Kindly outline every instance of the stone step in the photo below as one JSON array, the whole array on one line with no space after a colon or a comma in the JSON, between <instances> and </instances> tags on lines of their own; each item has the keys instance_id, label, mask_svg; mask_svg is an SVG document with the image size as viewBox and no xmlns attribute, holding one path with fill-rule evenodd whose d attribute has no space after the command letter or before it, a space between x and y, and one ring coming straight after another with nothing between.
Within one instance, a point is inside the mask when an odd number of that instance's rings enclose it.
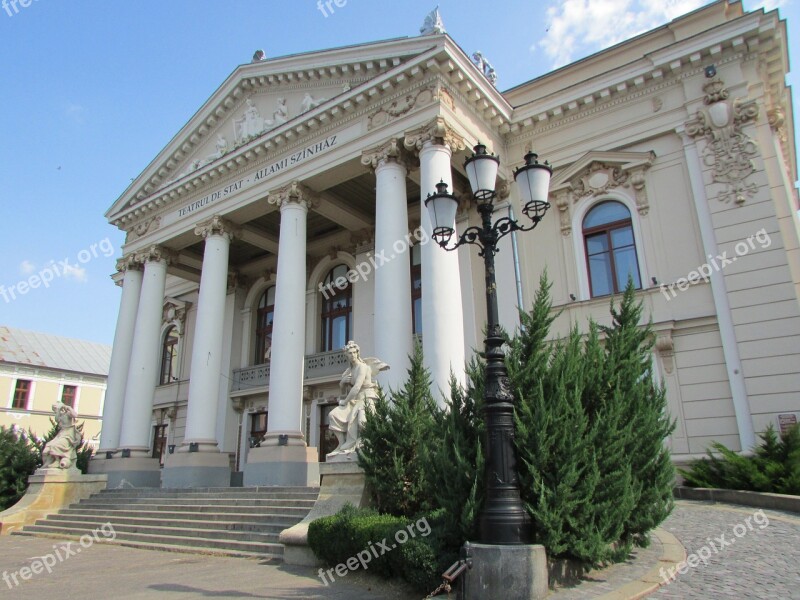
<instances>
[{"instance_id":1,"label":"stone step","mask_svg":"<svg viewBox=\"0 0 800 600\"><path fill-rule=\"evenodd\" d=\"M283 554L283 545L276 543L257 543L215 540L202 538L181 538L179 545L171 538L157 535L122 533L113 540L103 540L101 535L101 542L139 548L179 552L183 552L252 558L282 560ZM26 527L21 531L12 532L12 535L20 535L77 541L90 530L75 530L46 526L31 525Z\"/></svg>"},{"instance_id":2,"label":"stone step","mask_svg":"<svg viewBox=\"0 0 800 600\"><path fill-rule=\"evenodd\" d=\"M217 512L193 512L187 511L183 512L142 510L132 510L104 508L99 509L89 508L73 508L78 505L62 510L57 514L72 517L80 515L84 515L88 517L102 519L104 523L110 519L125 518L149 518L158 520L162 522L178 520L209 521L251 522L255 519L272 525L290 527L300 520L297 516L289 516L278 513L253 512L245 513L227 512L223 513Z\"/></svg>"},{"instance_id":3,"label":"stone step","mask_svg":"<svg viewBox=\"0 0 800 600\"><path fill-rule=\"evenodd\" d=\"M132 512L137 512L144 509L152 511L175 512L204 512L211 513L215 512L222 513L229 512L255 514L280 514L290 516L299 516L301 520L310 510L311 506L305 507L267 506L225 505L176 504L118 503L87 503L83 501L70 507L73 508L116 511L121 510Z\"/></svg>"},{"instance_id":4,"label":"stone step","mask_svg":"<svg viewBox=\"0 0 800 600\"><path fill-rule=\"evenodd\" d=\"M121 524L111 520L115 534L143 534L165 536L175 539L192 538L201 538L216 540L261 543L277 543L279 534L259 531L252 531L218 528L179 527L172 524ZM87 531L99 529L104 523L98 523L94 525L79 521L48 520L38 520L34 525L40 527Z\"/></svg>"},{"instance_id":5,"label":"stone step","mask_svg":"<svg viewBox=\"0 0 800 600\"><path fill-rule=\"evenodd\" d=\"M309 510L314 505L315 499L276 499L268 498L246 499L229 499L182 497L147 497L113 498L98 495L94 495L80 501L79 505L85 506L118 505L122 504L139 505L143 504L156 505L193 505L216 506L236 506L294 508L302 508Z\"/></svg>"},{"instance_id":6,"label":"stone step","mask_svg":"<svg viewBox=\"0 0 800 600\"><path fill-rule=\"evenodd\" d=\"M319 488L315 487L287 486L254 486L250 487L231 487L171 488L160 488L148 487L105 489L99 493L107 495L147 493L187 495L195 494L218 493L234 495L239 495L255 493L260 494L287 493L314 494L318 494Z\"/></svg>"},{"instance_id":7,"label":"stone step","mask_svg":"<svg viewBox=\"0 0 800 600\"><path fill-rule=\"evenodd\" d=\"M277 534L296 523L291 520L280 522L259 520L254 522L251 515L244 515L238 520L222 519L223 515L213 515L220 518L213 520L207 519L208 515L200 515L196 519L170 519L166 522L172 527L260 532L273 534ZM161 515L154 517L124 516L114 515L111 522L104 513L89 515L79 511L72 513L64 514L60 513L48 516L47 523L55 524L70 523L79 523L88 528L98 529L110 521L114 528L124 525L157 527L165 525L165 519Z\"/></svg>"},{"instance_id":8,"label":"stone step","mask_svg":"<svg viewBox=\"0 0 800 600\"><path fill-rule=\"evenodd\" d=\"M277 492L273 493L259 492L253 492L236 494L214 493L186 493L182 494L172 493L160 493L157 491L137 491L137 493L123 494L125 493L108 493L108 491L102 491L92 497L113 500L144 498L155 498L168 499L172 498L215 499L223 499L240 501L247 500L315 500L319 493L312 492L306 493L298 492Z\"/></svg>"}]
</instances>

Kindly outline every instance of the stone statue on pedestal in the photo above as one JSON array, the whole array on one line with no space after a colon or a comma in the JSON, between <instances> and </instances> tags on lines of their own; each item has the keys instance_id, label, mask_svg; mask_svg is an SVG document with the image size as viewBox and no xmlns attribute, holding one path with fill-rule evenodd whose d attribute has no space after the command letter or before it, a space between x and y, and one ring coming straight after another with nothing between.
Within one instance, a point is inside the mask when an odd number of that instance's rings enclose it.
<instances>
[{"instance_id":1,"label":"stone statue on pedestal","mask_svg":"<svg viewBox=\"0 0 800 600\"><path fill-rule=\"evenodd\" d=\"M69 469L75 466L77 458L76 450L81 441L81 436L76 427L77 412L71 407L59 402L52 406L59 429L55 437L45 444L42 454L43 462L42 469Z\"/></svg>"},{"instance_id":2,"label":"stone statue on pedestal","mask_svg":"<svg viewBox=\"0 0 800 600\"><path fill-rule=\"evenodd\" d=\"M350 340L344 348L350 365L341 377L339 406L330 412L330 430L334 432L339 443L336 449L327 455L327 458L342 457L334 460L355 460L357 450L360 445L360 431L366 421L366 408L379 396L375 378L379 372L389 369L389 365L376 358L361 358L359 345Z\"/></svg>"}]
</instances>

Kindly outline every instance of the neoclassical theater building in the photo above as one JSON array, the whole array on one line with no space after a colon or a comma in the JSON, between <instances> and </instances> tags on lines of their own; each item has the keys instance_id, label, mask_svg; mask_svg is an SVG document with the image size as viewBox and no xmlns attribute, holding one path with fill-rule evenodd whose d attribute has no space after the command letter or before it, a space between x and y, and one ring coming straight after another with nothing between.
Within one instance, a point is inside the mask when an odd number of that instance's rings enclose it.
<instances>
[{"instance_id":1,"label":"neoclassical theater building","mask_svg":"<svg viewBox=\"0 0 800 600\"><path fill-rule=\"evenodd\" d=\"M465 362L481 344L486 312L483 261L471 246L447 253L430 241L430 220L423 200L444 180L460 199L457 230L479 223L463 163L479 140L501 158L495 217L523 216L513 172L530 149L553 165L549 212L535 232L505 237L496 258L500 319L509 331L518 326L517 306L530 307L541 273L547 268L560 315L556 335L592 318L608 324L610 299L632 277L657 333L653 360L678 426L668 442L677 462L702 454L713 440L746 451L769 424L786 427L800 416L800 245L795 144L790 90L784 85L788 65L786 24L776 12L745 12L740 2L721 0L635 38L506 91L496 89L490 63L464 52L433 17L417 36L269 59L259 52L250 63L238 66L106 213L109 222L128 233L115 279L122 294L103 417L101 447L91 469L111 475L109 483L172 487L318 484L319 464L337 443L327 424L347 362L341 348L350 339L392 367L379 376L384 389L403 385L415 339L420 339L438 398L452 373L463 382Z\"/></svg>"}]
</instances>

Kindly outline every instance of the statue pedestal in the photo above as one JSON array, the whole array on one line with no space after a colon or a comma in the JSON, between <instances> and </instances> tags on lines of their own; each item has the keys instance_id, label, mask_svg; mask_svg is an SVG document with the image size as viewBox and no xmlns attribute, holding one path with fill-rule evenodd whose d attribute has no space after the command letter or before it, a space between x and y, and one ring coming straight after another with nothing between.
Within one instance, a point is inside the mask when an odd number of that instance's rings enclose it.
<instances>
[{"instance_id":1,"label":"statue pedestal","mask_svg":"<svg viewBox=\"0 0 800 600\"><path fill-rule=\"evenodd\" d=\"M321 479L320 491L317 501L308 515L299 523L281 532L279 540L284 546L284 562L291 565L318 566L322 564L307 544L308 527L311 522L322 517L336 514L347 502L358 508L369 506L369 497L366 487L364 471L354 462L348 462L320 463L319 468Z\"/></svg>"},{"instance_id":2,"label":"statue pedestal","mask_svg":"<svg viewBox=\"0 0 800 600\"><path fill-rule=\"evenodd\" d=\"M29 479L29 486L25 494L17 504L0 513L0 535L6 535L27 525L33 524L38 520L43 518L106 488L107 482L107 475L85 475L75 468L65 470L59 469L43 469L39 468Z\"/></svg>"}]
</instances>

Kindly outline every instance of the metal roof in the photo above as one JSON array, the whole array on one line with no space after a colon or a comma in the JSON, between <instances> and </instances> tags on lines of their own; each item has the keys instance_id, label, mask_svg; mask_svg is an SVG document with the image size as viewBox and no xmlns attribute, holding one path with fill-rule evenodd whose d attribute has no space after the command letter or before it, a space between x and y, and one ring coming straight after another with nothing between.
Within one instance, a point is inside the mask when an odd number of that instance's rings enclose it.
<instances>
[{"instance_id":1,"label":"metal roof","mask_svg":"<svg viewBox=\"0 0 800 600\"><path fill-rule=\"evenodd\" d=\"M58 336L50 334L0 326L0 362L97 375L108 376L112 347L107 345Z\"/></svg>"}]
</instances>

